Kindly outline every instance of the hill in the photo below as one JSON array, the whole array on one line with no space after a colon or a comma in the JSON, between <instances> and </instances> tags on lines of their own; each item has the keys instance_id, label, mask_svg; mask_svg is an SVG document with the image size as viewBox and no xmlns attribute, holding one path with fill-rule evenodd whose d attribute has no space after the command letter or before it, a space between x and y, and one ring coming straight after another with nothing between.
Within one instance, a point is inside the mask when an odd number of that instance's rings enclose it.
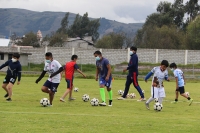
<instances>
[{"instance_id":1,"label":"hill","mask_svg":"<svg viewBox=\"0 0 200 133\"><path fill-rule=\"evenodd\" d=\"M0 8L0 35L9 36L10 32L12 33L14 32L19 36L21 36L30 31L36 32L41 29L43 36L57 30L60 26L60 23L65 14L65 12L52 12L48 11L42 12L37 12L23 9L9 8ZM122 31L132 36L134 36L137 30L141 28L143 24L144 23L133 23L127 24L118 22L114 20L109 20L105 18L101 18L100 21L101 27L100 25L99 32L101 36L105 34L114 31L112 32L117 32ZM69 24L72 24L76 15L77 14L71 13L70 12L69 19Z\"/></svg>"}]
</instances>

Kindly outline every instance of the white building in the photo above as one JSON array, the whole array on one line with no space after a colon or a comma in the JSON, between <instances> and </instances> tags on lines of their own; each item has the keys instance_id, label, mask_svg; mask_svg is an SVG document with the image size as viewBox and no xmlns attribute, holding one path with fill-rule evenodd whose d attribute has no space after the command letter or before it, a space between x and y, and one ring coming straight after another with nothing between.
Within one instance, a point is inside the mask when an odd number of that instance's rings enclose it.
<instances>
[{"instance_id":1,"label":"white building","mask_svg":"<svg viewBox=\"0 0 200 133\"><path fill-rule=\"evenodd\" d=\"M4 46L9 46L10 40L11 39L0 38L0 48L2 46L6 47Z\"/></svg>"}]
</instances>

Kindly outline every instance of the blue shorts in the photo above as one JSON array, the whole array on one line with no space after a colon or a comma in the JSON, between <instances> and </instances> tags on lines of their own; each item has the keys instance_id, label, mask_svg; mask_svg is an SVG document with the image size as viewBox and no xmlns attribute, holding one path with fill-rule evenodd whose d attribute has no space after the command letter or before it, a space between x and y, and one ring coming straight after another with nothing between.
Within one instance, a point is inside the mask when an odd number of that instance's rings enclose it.
<instances>
[{"instance_id":1,"label":"blue shorts","mask_svg":"<svg viewBox=\"0 0 200 133\"><path fill-rule=\"evenodd\" d=\"M66 79L67 87L68 89L72 89L73 85L73 78L72 80L68 79Z\"/></svg>"},{"instance_id":2,"label":"blue shorts","mask_svg":"<svg viewBox=\"0 0 200 133\"><path fill-rule=\"evenodd\" d=\"M48 80L44 83L43 87L44 86L47 87L53 92L57 92L57 89L59 85L59 83L53 83Z\"/></svg>"},{"instance_id":3,"label":"blue shorts","mask_svg":"<svg viewBox=\"0 0 200 133\"><path fill-rule=\"evenodd\" d=\"M107 82L104 77L100 77L99 80L99 85L104 85L108 88L111 88L112 81L112 77L111 76Z\"/></svg>"}]
</instances>

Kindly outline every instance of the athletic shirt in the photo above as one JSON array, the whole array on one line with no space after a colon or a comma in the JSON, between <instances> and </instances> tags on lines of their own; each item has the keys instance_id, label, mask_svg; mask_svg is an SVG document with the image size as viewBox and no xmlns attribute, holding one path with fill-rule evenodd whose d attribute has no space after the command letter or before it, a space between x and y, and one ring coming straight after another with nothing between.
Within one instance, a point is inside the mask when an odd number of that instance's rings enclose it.
<instances>
[{"instance_id":1,"label":"athletic shirt","mask_svg":"<svg viewBox=\"0 0 200 133\"><path fill-rule=\"evenodd\" d=\"M156 77L157 77L159 84L160 87L164 86L163 85L163 80L165 80L165 78L168 78L168 73L167 68L165 71L161 71L160 66L156 67L155 67L150 71L153 73L154 73L152 80L152 84L155 76Z\"/></svg>"},{"instance_id":2,"label":"athletic shirt","mask_svg":"<svg viewBox=\"0 0 200 133\"><path fill-rule=\"evenodd\" d=\"M109 65L109 61L105 58L100 59L102 60L96 61L96 66L99 72L99 77L105 78L107 76L108 70L107 65ZM111 74L110 75L111 77Z\"/></svg>"},{"instance_id":3,"label":"athletic shirt","mask_svg":"<svg viewBox=\"0 0 200 133\"><path fill-rule=\"evenodd\" d=\"M77 62L71 61L69 62L67 62L65 66L65 78L71 80L73 79L74 71L80 68L78 66L76 63Z\"/></svg>"},{"instance_id":4,"label":"athletic shirt","mask_svg":"<svg viewBox=\"0 0 200 133\"><path fill-rule=\"evenodd\" d=\"M175 69L173 73L176 79L177 77L178 81L178 85L179 87L183 87L184 85L183 73L182 70L178 69Z\"/></svg>"},{"instance_id":5,"label":"athletic shirt","mask_svg":"<svg viewBox=\"0 0 200 133\"><path fill-rule=\"evenodd\" d=\"M45 63L44 71L47 71L49 75L49 76L55 72L59 70L60 67L62 67L60 63L58 61L54 60L50 63ZM49 81L53 83L60 83L60 77L61 77L60 73L51 78L48 78Z\"/></svg>"}]
</instances>

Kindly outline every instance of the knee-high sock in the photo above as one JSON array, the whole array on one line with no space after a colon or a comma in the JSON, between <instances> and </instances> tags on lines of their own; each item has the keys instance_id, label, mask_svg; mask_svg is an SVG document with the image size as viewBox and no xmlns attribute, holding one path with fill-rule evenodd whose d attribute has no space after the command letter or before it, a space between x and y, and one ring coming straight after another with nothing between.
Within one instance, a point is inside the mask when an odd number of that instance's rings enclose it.
<instances>
[{"instance_id":1,"label":"knee-high sock","mask_svg":"<svg viewBox=\"0 0 200 133\"><path fill-rule=\"evenodd\" d=\"M102 101L105 102L105 92L104 88L100 88L100 93Z\"/></svg>"},{"instance_id":2,"label":"knee-high sock","mask_svg":"<svg viewBox=\"0 0 200 133\"><path fill-rule=\"evenodd\" d=\"M161 105L164 98L163 97L159 97L161 98L158 98L158 101Z\"/></svg>"},{"instance_id":3,"label":"knee-high sock","mask_svg":"<svg viewBox=\"0 0 200 133\"><path fill-rule=\"evenodd\" d=\"M146 103L148 103L152 102L155 98L150 97L147 101Z\"/></svg>"},{"instance_id":4,"label":"knee-high sock","mask_svg":"<svg viewBox=\"0 0 200 133\"><path fill-rule=\"evenodd\" d=\"M112 100L112 96L113 94L111 89L110 91L108 91L109 96L109 100Z\"/></svg>"}]
</instances>

